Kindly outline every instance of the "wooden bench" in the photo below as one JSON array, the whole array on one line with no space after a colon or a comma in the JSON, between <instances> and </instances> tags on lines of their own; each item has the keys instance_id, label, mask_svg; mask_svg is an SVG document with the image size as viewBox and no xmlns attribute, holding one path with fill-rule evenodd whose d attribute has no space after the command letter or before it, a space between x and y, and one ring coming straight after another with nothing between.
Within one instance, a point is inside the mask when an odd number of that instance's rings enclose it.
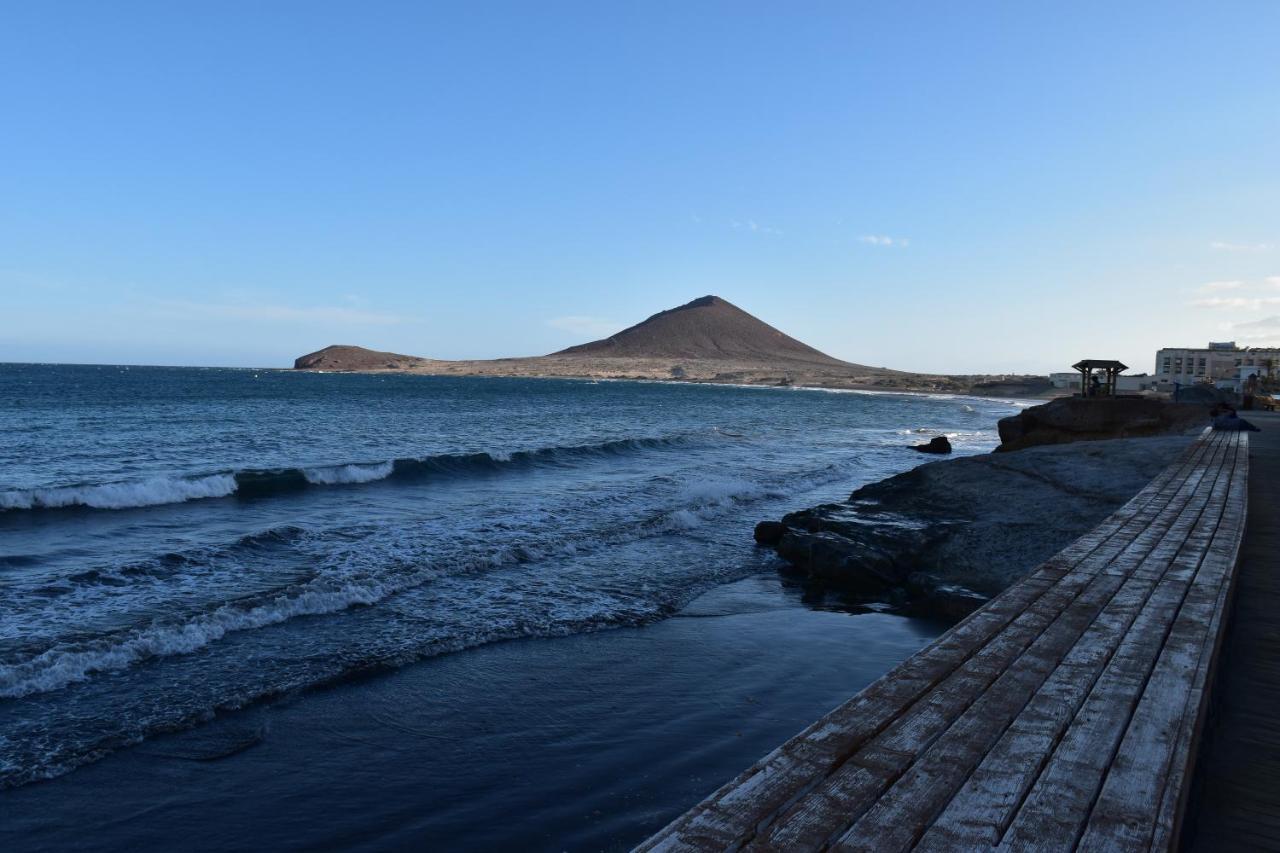
<instances>
[{"instance_id":1,"label":"wooden bench","mask_svg":"<svg viewBox=\"0 0 1280 853\"><path fill-rule=\"evenodd\" d=\"M1218 650L1244 525L1248 450L1246 433L1207 432L1115 514L922 650L728 783L638 848L642 850L912 850L1003 849L1164 850L1176 846L1210 679Z\"/></svg>"}]
</instances>

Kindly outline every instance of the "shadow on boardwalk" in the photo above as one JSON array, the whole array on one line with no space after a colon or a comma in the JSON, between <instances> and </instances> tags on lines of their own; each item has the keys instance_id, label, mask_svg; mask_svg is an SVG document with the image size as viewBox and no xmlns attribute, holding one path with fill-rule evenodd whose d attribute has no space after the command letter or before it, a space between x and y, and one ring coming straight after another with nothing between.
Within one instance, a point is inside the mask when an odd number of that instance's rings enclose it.
<instances>
[{"instance_id":1,"label":"shadow on boardwalk","mask_svg":"<svg viewBox=\"0 0 1280 853\"><path fill-rule=\"evenodd\" d=\"M1249 495L1245 538L1240 553L1234 609L1214 695L1214 717L1202 745L1195 797L1188 817L1185 849L1200 851L1245 850L1280 850L1280 512L1280 414L1244 413L1264 431L1251 435Z\"/></svg>"}]
</instances>

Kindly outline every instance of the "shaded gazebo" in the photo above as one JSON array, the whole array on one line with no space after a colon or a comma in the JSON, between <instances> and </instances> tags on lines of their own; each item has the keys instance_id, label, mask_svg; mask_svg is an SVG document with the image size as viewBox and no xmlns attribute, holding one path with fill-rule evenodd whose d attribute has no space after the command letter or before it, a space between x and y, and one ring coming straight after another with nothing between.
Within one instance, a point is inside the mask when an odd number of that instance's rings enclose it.
<instances>
[{"instance_id":1,"label":"shaded gazebo","mask_svg":"<svg viewBox=\"0 0 1280 853\"><path fill-rule=\"evenodd\" d=\"M1085 359L1073 365L1073 369L1081 373L1081 396L1107 396L1114 397L1116 393L1117 378L1122 371L1129 369L1126 365L1116 360ZM1094 371L1104 378L1099 380ZM1094 382L1098 382L1097 386L1092 386Z\"/></svg>"}]
</instances>

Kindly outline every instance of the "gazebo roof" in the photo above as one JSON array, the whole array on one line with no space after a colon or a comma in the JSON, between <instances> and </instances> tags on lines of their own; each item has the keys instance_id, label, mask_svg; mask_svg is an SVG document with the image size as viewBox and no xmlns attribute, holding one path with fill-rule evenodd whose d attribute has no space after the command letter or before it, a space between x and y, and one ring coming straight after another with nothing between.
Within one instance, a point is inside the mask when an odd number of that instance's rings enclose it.
<instances>
[{"instance_id":1,"label":"gazebo roof","mask_svg":"<svg viewBox=\"0 0 1280 853\"><path fill-rule=\"evenodd\" d=\"M1086 359L1074 364L1072 368L1076 370L1095 369L1111 369L1123 371L1128 369L1128 366L1116 360Z\"/></svg>"}]
</instances>

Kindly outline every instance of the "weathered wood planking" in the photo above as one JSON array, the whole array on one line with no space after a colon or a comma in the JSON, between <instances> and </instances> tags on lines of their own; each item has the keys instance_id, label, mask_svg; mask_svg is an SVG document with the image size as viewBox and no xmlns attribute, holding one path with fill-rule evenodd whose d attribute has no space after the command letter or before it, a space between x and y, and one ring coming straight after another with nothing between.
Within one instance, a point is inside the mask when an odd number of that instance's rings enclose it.
<instances>
[{"instance_id":1,"label":"weathered wood planking","mask_svg":"<svg viewBox=\"0 0 1280 853\"><path fill-rule=\"evenodd\" d=\"M1117 602L1144 600L1151 594L1152 582L1136 572L1126 577L1110 573L1097 574L1083 596L1058 614L1054 623L1018 661L981 695L931 748L921 754L894 787L878 800L873 809L850 827L840 846L855 849L906 849L912 846L924 831L948 805L985 754L989 759L996 740L1019 716L1050 675L1059 670L1068 652L1085 645L1092 647L1094 658L1105 655L1129 626L1133 607L1116 607ZM1000 780L1007 808L1009 784L1020 774L1026 776L1031 766L1023 762L995 761L996 767L986 778ZM1088 668L1078 660L1068 670L1073 684L1087 682ZM989 816L992 825L981 828L973 842L994 841L997 820ZM1027 752L1014 741L1006 740L1003 747L1015 754ZM1028 716L1043 723L1043 708L1038 708ZM1160 560L1159 549L1153 549L1144 560ZM1094 635L1088 644L1079 642L1087 630ZM1063 691L1054 689L1048 695L1060 700ZM1036 730L1031 737L1041 739L1045 731ZM951 847L959 839L947 839ZM1119 617L1108 621L1107 614Z\"/></svg>"},{"instance_id":2,"label":"weathered wood planking","mask_svg":"<svg viewBox=\"0 0 1280 853\"><path fill-rule=\"evenodd\" d=\"M1166 849L1176 839L1192 751L1203 714L1205 689L1217 650L1243 527L1248 440L1241 433L1207 433L1115 514L927 647L717 791L638 848L642 850L824 849L873 850L1012 848Z\"/></svg>"},{"instance_id":3,"label":"weathered wood planking","mask_svg":"<svg viewBox=\"0 0 1280 853\"><path fill-rule=\"evenodd\" d=\"M1177 525L1161 528L1162 540L1144 562L1131 562L1126 568L1129 578L1089 627L1087 639L1072 646L1049 678L949 802L945 811L933 824L922 845L927 849L951 849L958 845L978 846L998 842L1068 726L1076 719L1085 700L1126 636L1130 634L1142 605L1149 603L1155 587L1153 576L1142 568L1168 566L1170 554L1176 554L1189 530L1188 521L1199 519L1201 502L1188 500L1180 513ZM1222 488L1220 475L1213 480L1197 479L1200 487ZM1105 574L1112 577L1121 561L1113 561Z\"/></svg>"},{"instance_id":4,"label":"weathered wood planking","mask_svg":"<svg viewBox=\"0 0 1280 853\"><path fill-rule=\"evenodd\" d=\"M886 727L898 713L927 692L1071 570L1104 546L1125 545L1150 525L1151 510L1167 507L1169 485L1191 474L1209 450L1202 442L1186 453L1183 465L1170 467L1106 521L924 649L739 776L645 844L641 849L721 849L737 846L787 806L800 800L862 743Z\"/></svg>"},{"instance_id":5,"label":"weathered wood planking","mask_svg":"<svg viewBox=\"0 0 1280 853\"><path fill-rule=\"evenodd\" d=\"M1216 657L1208 727L1200 741L1191 746L1198 754L1181 838L1183 849L1198 851L1280 851L1280 713L1280 632L1277 628L1277 615L1280 611L1280 522L1275 511L1280 498L1280 414L1254 412L1250 416L1263 430L1249 437L1249 474L1246 531L1232 588L1225 593L1230 616L1221 654ZM1162 802L1172 800L1172 780Z\"/></svg>"}]
</instances>

